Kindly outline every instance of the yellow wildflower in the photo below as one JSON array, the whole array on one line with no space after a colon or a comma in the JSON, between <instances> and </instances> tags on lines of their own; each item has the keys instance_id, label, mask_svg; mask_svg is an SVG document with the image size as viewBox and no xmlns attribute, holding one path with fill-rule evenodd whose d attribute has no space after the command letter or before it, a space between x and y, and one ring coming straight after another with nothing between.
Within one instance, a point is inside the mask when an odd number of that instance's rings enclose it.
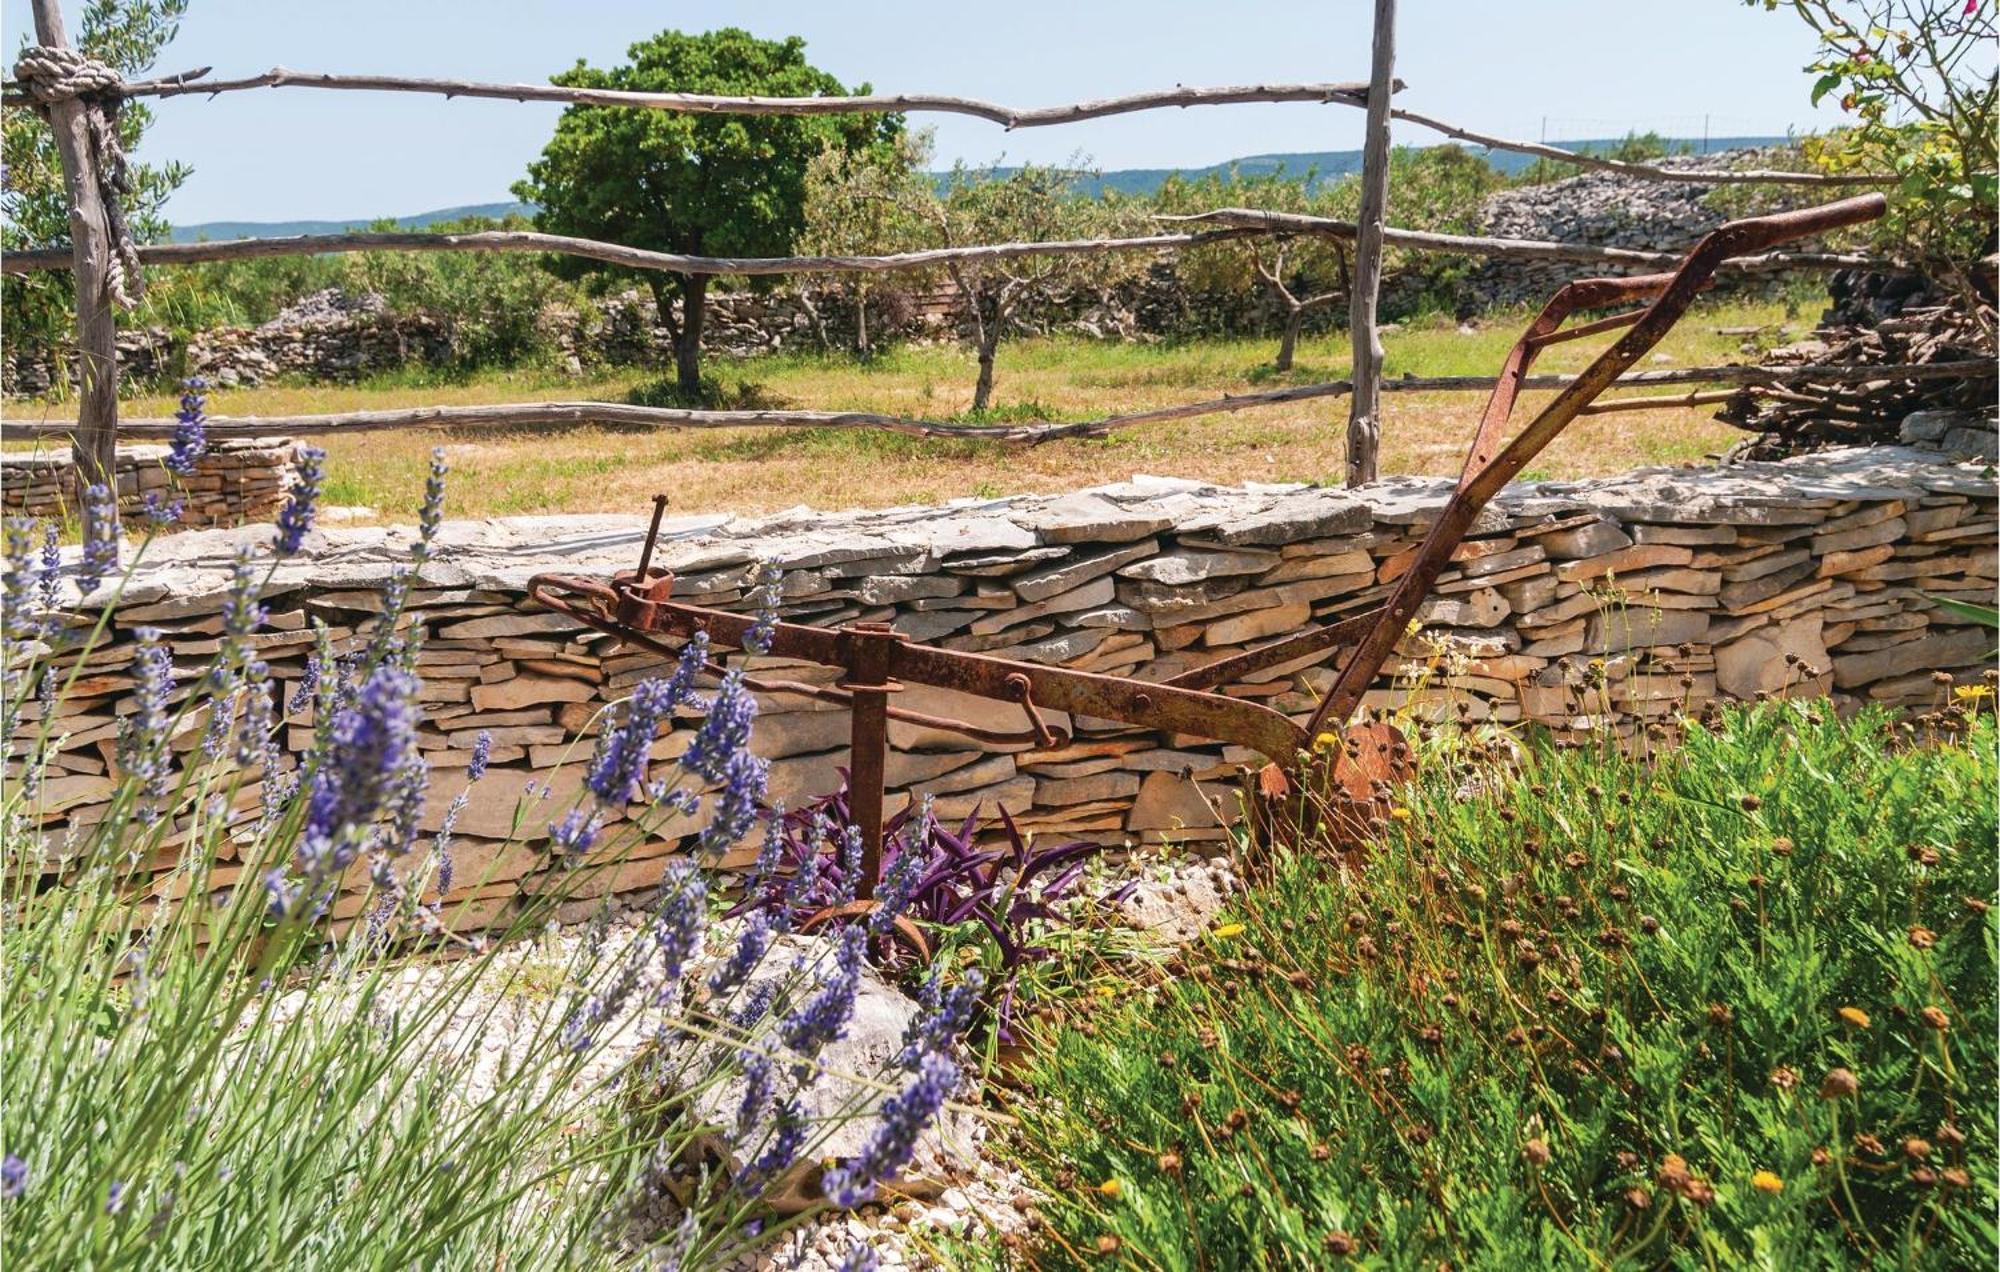
<instances>
[{"instance_id":1,"label":"yellow wildflower","mask_svg":"<svg viewBox=\"0 0 2000 1272\"><path fill-rule=\"evenodd\" d=\"M1245 924L1238 922L1222 924L1214 930L1213 935L1218 938L1225 939L1237 936L1246 930Z\"/></svg>"},{"instance_id":2,"label":"yellow wildflower","mask_svg":"<svg viewBox=\"0 0 2000 1272\"><path fill-rule=\"evenodd\" d=\"M1409 808L1401 806L1396 806L1391 808L1389 816L1393 819L1400 821L1406 821L1411 819L1412 813Z\"/></svg>"},{"instance_id":3,"label":"yellow wildflower","mask_svg":"<svg viewBox=\"0 0 2000 1272\"><path fill-rule=\"evenodd\" d=\"M1093 992L1096 996L1103 998L1109 998L1115 996L1116 991L1113 986L1097 986Z\"/></svg>"},{"instance_id":4,"label":"yellow wildflower","mask_svg":"<svg viewBox=\"0 0 2000 1272\"><path fill-rule=\"evenodd\" d=\"M1838 1014L1842 1021L1859 1029L1868 1029L1871 1024L1871 1019L1865 1011L1853 1006L1843 1006L1838 1010Z\"/></svg>"},{"instance_id":5,"label":"yellow wildflower","mask_svg":"<svg viewBox=\"0 0 2000 1272\"><path fill-rule=\"evenodd\" d=\"M1115 1200L1121 1196L1122 1186L1116 1178L1110 1178L1098 1185L1097 1190L1103 1196Z\"/></svg>"},{"instance_id":6,"label":"yellow wildflower","mask_svg":"<svg viewBox=\"0 0 2000 1272\"><path fill-rule=\"evenodd\" d=\"M1983 684L1973 684L1955 687L1953 691L1955 697L1959 702L1975 703L1993 696L1995 692L1994 686Z\"/></svg>"},{"instance_id":7,"label":"yellow wildflower","mask_svg":"<svg viewBox=\"0 0 2000 1272\"><path fill-rule=\"evenodd\" d=\"M1329 750L1339 747L1341 739L1338 734L1331 732L1322 732L1315 737L1313 745L1316 750L1323 751Z\"/></svg>"},{"instance_id":8,"label":"yellow wildflower","mask_svg":"<svg viewBox=\"0 0 2000 1272\"><path fill-rule=\"evenodd\" d=\"M1752 1175L1752 1186L1763 1193L1774 1194L1781 1192L1784 1186L1783 1180L1776 1174L1768 1170L1758 1170Z\"/></svg>"}]
</instances>

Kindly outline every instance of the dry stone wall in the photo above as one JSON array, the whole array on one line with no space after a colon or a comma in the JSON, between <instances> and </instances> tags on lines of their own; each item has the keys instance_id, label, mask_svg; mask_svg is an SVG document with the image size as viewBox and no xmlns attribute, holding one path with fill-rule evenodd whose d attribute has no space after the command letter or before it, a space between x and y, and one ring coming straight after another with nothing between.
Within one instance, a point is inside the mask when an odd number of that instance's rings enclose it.
<instances>
[{"instance_id":1,"label":"dry stone wall","mask_svg":"<svg viewBox=\"0 0 2000 1272\"><path fill-rule=\"evenodd\" d=\"M1507 725L1527 721L1627 735L1704 701L1774 692L1829 694L1841 706L1935 702L1934 672L1975 681L1992 662L1993 635L1937 607L1930 597L1994 598L1996 489L1990 470L1903 448L1836 452L1715 471L1649 470L1603 481L1512 486L1481 518L1368 705ZM1359 612L1380 602L1450 489L1442 479L1393 479L1356 491L1290 486L1221 487L1142 476L1085 492L829 515L801 510L755 521L689 517L670 524L661 556L689 600L742 609L756 561L782 567L785 616L822 625L883 618L916 640L1102 672L1160 679L1308 624ZM558 877L545 827L569 805L600 709L667 664L526 602L526 580L542 570L605 573L634 563L643 526L638 517L568 516L449 523L409 595L410 624L422 634L423 745L436 770L425 822L432 829L458 790L477 735L491 732L493 766L457 824L459 899L492 918ZM891 787L932 797L947 816L1004 805L1026 830L1117 843L1220 839L1207 795L1221 794L1248 752L1093 720L1058 720L1076 735L1057 753L985 747L939 730L892 723ZM207 531L156 543L148 569L127 587L110 648L95 656L60 726L68 735L44 789L49 830L101 816L114 779L116 728L139 624L165 630L188 688L221 629L220 608L237 544L265 542L262 531ZM289 697L322 624L337 648L365 639L412 534L396 528L320 533L274 576L258 650ZM794 806L834 787L845 761L846 713L811 701L774 697L763 702L753 747L771 761L770 794ZM1331 679L1325 666L1276 667L1229 691L1302 716ZM1019 708L908 685L898 705L1011 730L1021 728ZM665 838L585 885L583 898L645 886L681 841ZM655 756L677 756L693 725L682 719L658 741ZM835 671L789 664L786 675L824 684ZM334 913L349 918L361 908L360 877ZM304 746L312 721L292 716L293 745ZM518 814L526 841L507 842ZM198 717L181 743L199 745Z\"/></svg>"},{"instance_id":2,"label":"dry stone wall","mask_svg":"<svg viewBox=\"0 0 2000 1272\"><path fill-rule=\"evenodd\" d=\"M128 517L140 515L147 497L182 501L180 527L231 526L272 516L289 484L296 445L291 438L236 438L214 441L191 475L177 478L162 465L170 449L164 445L141 444L121 446L117 451L116 480L121 512ZM0 454L0 506L6 514L61 519L79 509L79 495L71 453L65 451Z\"/></svg>"}]
</instances>

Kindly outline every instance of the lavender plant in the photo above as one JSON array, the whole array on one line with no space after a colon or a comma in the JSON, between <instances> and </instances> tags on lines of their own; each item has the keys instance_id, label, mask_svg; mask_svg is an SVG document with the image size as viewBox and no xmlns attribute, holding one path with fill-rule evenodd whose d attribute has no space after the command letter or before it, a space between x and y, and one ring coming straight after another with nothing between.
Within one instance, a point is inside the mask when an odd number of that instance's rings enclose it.
<instances>
[{"instance_id":1,"label":"lavender plant","mask_svg":"<svg viewBox=\"0 0 2000 1272\"><path fill-rule=\"evenodd\" d=\"M1132 889L1129 881L1094 896L1084 885L1101 846L1084 840L1039 846L1024 835L1003 807L987 834L1001 837L998 846L981 846L979 809L968 814L955 832L942 824L928 800L918 800L898 811L885 822L882 876L867 928L874 957L895 970L913 972L909 954L890 937L893 921L906 916L946 942L967 949L992 977L978 982L992 992L995 1039L1012 1042L1010 1022L1016 984L1022 973L1051 952L1043 942L1053 933L1097 924ZM854 899L861 860L859 830L851 817L844 788L774 822L754 868L751 886L731 914L763 913L779 924L793 927L820 910ZM963 1033L971 1016L970 1004L955 1000L956 1033ZM928 984L925 995L943 992L937 984ZM969 933L984 939L966 945Z\"/></svg>"},{"instance_id":2,"label":"lavender plant","mask_svg":"<svg viewBox=\"0 0 2000 1272\"><path fill-rule=\"evenodd\" d=\"M238 559L209 666L177 664L166 633L118 632L116 559L90 543L67 559L38 548L38 527L13 520L0 538L0 653L7 766L0 788L0 1044L8 1086L0 1108L0 1257L19 1266L494 1267L715 1266L811 1217L768 1215L767 1195L842 1119L806 1116L822 1049L846 1030L863 970L862 934L803 942L770 917L711 933L712 891L700 867L672 865L633 921L600 914L590 934L549 935L549 924L597 868L614 868L673 819L708 809L701 846L720 851L754 828L764 769L746 750L755 712L739 682L699 692L699 650L670 675L641 684L604 722L579 803L566 811L531 789L512 821L552 847L541 887L493 931L468 917L481 880L453 855L453 829L488 773L490 738L476 745L466 784L430 822L431 774L419 737L418 633L399 620L414 574L389 587L377 626L338 641L325 629L289 702L257 653L271 574L302 547L324 479L323 462L305 455L267 555ZM56 832L49 769L69 687L109 658L133 681L104 816ZM867 1154L842 1167L846 1201L881 1183L954 1085L937 1081L959 1043L951 989L934 988L908 1043L876 1079L893 1090L929 1073L923 1092L885 1100ZM724 1129L744 1168L719 1174L698 1159L712 1128L685 1116L699 1092L733 1082L744 1087ZM668 769L650 763L651 742L676 709L706 713L691 757ZM431 555L443 513L442 458L426 490L415 567ZM711 1182L677 1202L657 1194L664 1179L691 1170ZM302 752L285 747L288 716L304 717ZM80 607L102 582L114 589L96 614Z\"/></svg>"}]
</instances>

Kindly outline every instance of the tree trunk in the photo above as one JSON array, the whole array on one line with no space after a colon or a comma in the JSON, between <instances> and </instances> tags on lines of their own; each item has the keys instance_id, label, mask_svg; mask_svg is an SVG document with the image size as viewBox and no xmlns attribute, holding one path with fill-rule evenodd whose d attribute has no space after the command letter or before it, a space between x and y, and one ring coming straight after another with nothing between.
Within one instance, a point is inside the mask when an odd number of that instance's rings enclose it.
<instances>
[{"instance_id":1,"label":"tree trunk","mask_svg":"<svg viewBox=\"0 0 2000 1272\"><path fill-rule=\"evenodd\" d=\"M1274 371L1289 372L1293 366L1295 347L1302 328L1305 311L1302 305L1294 304L1288 310L1283 329L1278 353L1274 363Z\"/></svg>"},{"instance_id":2,"label":"tree trunk","mask_svg":"<svg viewBox=\"0 0 2000 1272\"><path fill-rule=\"evenodd\" d=\"M701 391L700 358L700 344L705 313L705 295L709 280L705 275L681 276L683 308L676 344L677 381L679 390L685 399L691 402L698 399Z\"/></svg>"},{"instance_id":3,"label":"tree trunk","mask_svg":"<svg viewBox=\"0 0 2000 1272\"><path fill-rule=\"evenodd\" d=\"M868 289L864 286L857 289L855 306L856 336L856 352L859 360L865 364L871 361L873 351L870 343L867 319Z\"/></svg>"},{"instance_id":4,"label":"tree trunk","mask_svg":"<svg viewBox=\"0 0 2000 1272\"><path fill-rule=\"evenodd\" d=\"M978 373L972 410L983 411L989 406L993 388L995 356L999 333L996 323L981 340L978 353Z\"/></svg>"}]
</instances>

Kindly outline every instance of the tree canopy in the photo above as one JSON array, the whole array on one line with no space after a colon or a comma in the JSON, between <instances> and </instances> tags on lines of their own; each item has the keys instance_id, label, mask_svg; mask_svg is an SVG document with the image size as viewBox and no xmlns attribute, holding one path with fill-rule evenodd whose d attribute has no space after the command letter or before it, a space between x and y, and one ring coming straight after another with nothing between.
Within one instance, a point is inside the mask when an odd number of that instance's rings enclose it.
<instances>
[{"instance_id":1,"label":"tree canopy","mask_svg":"<svg viewBox=\"0 0 2000 1272\"><path fill-rule=\"evenodd\" d=\"M709 115L621 107L574 106L564 110L553 137L514 193L539 205L537 225L545 231L600 239L647 249L695 254L761 256L788 255L803 229L807 167L825 149L859 150L891 143L903 130L901 117L848 115L810 117ZM628 64L604 70L582 63L551 78L556 84L616 90L788 96L845 95L851 90L807 61L803 39L764 40L732 27L696 35L669 30L630 47ZM680 391L692 397L700 392L698 352L707 279L650 272L644 275L676 346ZM564 269L626 273L596 262L570 262Z\"/></svg>"}]
</instances>

